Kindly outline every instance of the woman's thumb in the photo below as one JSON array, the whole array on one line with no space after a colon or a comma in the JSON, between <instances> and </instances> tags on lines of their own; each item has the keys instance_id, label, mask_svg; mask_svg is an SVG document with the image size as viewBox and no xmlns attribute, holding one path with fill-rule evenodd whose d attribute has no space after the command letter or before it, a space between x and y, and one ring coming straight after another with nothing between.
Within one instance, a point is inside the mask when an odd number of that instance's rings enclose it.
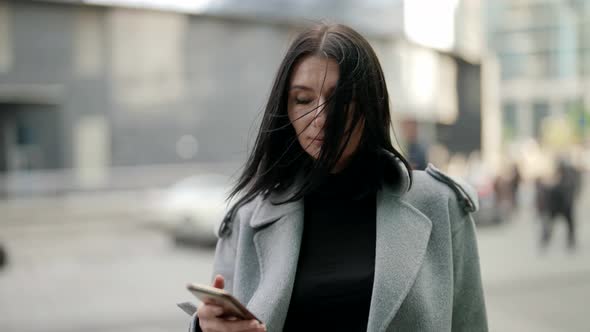
<instances>
[{"instance_id":1,"label":"woman's thumb","mask_svg":"<svg viewBox=\"0 0 590 332\"><path fill-rule=\"evenodd\" d=\"M222 275L216 275L213 283L213 287L221 289L225 288L224 287L224 279Z\"/></svg>"}]
</instances>

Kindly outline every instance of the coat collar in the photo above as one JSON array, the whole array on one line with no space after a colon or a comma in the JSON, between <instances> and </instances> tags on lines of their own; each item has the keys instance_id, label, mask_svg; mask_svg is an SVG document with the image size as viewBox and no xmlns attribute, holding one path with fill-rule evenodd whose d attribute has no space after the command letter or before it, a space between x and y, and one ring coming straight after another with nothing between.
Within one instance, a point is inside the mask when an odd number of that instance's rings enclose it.
<instances>
[{"instance_id":1,"label":"coat collar","mask_svg":"<svg viewBox=\"0 0 590 332\"><path fill-rule=\"evenodd\" d=\"M397 186L385 185L377 194L377 224L375 273L369 317L368 330L375 331L384 331L393 319L412 286L424 259L433 222L411 205L400 199L408 190L410 181L408 173L400 160L396 160L395 167L400 167L403 177ZM250 225L255 229L254 243L260 266L260 284L247 306L268 325L268 331L278 331L282 329L288 310L297 267L304 222L303 205L302 200L281 205L275 205L266 200L261 200L250 221ZM293 192L288 191L281 195L276 194L269 197L279 200L285 198Z\"/></svg>"},{"instance_id":2,"label":"coat collar","mask_svg":"<svg viewBox=\"0 0 590 332\"><path fill-rule=\"evenodd\" d=\"M295 209L302 208L302 202L292 202L280 205L272 203L285 201L296 193L301 184L301 176L299 176L294 185L282 192L272 192L267 200L261 200L253 216L250 221L250 226L254 228L263 227L279 219L283 216L290 213ZM400 174L399 181L388 190L392 194L400 196L404 195L410 188L411 181L409 171L400 159L389 151L382 150L380 154L385 160L386 167L391 168L384 171L388 172Z\"/></svg>"}]
</instances>

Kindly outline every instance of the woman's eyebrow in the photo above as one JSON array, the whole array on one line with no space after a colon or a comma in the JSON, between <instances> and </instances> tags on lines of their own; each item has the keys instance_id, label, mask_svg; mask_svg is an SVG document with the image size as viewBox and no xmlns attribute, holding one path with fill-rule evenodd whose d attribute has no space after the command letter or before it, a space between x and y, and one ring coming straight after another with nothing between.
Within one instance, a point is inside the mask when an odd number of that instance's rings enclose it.
<instances>
[{"instance_id":1,"label":"woman's eyebrow","mask_svg":"<svg viewBox=\"0 0 590 332\"><path fill-rule=\"evenodd\" d=\"M315 92L316 91L312 88L304 85L294 85L290 87L290 90L294 90L298 89L302 90ZM329 94L334 90L334 87L330 87L325 89L325 92Z\"/></svg>"},{"instance_id":2,"label":"woman's eyebrow","mask_svg":"<svg viewBox=\"0 0 590 332\"><path fill-rule=\"evenodd\" d=\"M315 90L307 86L301 85L294 85L290 87L290 90L300 89L303 90L311 91Z\"/></svg>"}]
</instances>

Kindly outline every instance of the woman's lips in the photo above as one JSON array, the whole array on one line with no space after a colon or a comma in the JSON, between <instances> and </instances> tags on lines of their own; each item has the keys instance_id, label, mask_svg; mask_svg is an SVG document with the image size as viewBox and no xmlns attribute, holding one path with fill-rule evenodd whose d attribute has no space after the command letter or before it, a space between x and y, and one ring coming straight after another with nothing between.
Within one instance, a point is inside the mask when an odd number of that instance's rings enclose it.
<instances>
[{"instance_id":1,"label":"woman's lips","mask_svg":"<svg viewBox=\"0 0 590 332\"><path fill-rule=\"evenodd\" d=\"M323 145L323 140L324 142L323 138L319 139L321 138L312 138L314 137L310 138L311 139L311 143L317 146L319 146Z\"/></svg>"}]
</instances>

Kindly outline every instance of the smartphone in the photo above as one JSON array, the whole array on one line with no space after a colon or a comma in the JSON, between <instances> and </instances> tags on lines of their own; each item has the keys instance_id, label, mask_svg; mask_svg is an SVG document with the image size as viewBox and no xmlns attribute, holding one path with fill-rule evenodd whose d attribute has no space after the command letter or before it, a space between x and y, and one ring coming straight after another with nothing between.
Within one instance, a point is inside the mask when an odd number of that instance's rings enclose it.
<instances>
[{"instance_id":1,"label":"smartphone","mask_svg":"<svg viewBox=\"0 0 590 332\"><path fill-rule=\"evenodd\" d=\"M221 289L199 284L189 283L186 288L195 296L204 303L217 305L223 308L225 313L222 317L235 317L239 319L246 320L254 319L262 323L262 322L234 297L229 293Z\"/></svg>"}]
</instances>

